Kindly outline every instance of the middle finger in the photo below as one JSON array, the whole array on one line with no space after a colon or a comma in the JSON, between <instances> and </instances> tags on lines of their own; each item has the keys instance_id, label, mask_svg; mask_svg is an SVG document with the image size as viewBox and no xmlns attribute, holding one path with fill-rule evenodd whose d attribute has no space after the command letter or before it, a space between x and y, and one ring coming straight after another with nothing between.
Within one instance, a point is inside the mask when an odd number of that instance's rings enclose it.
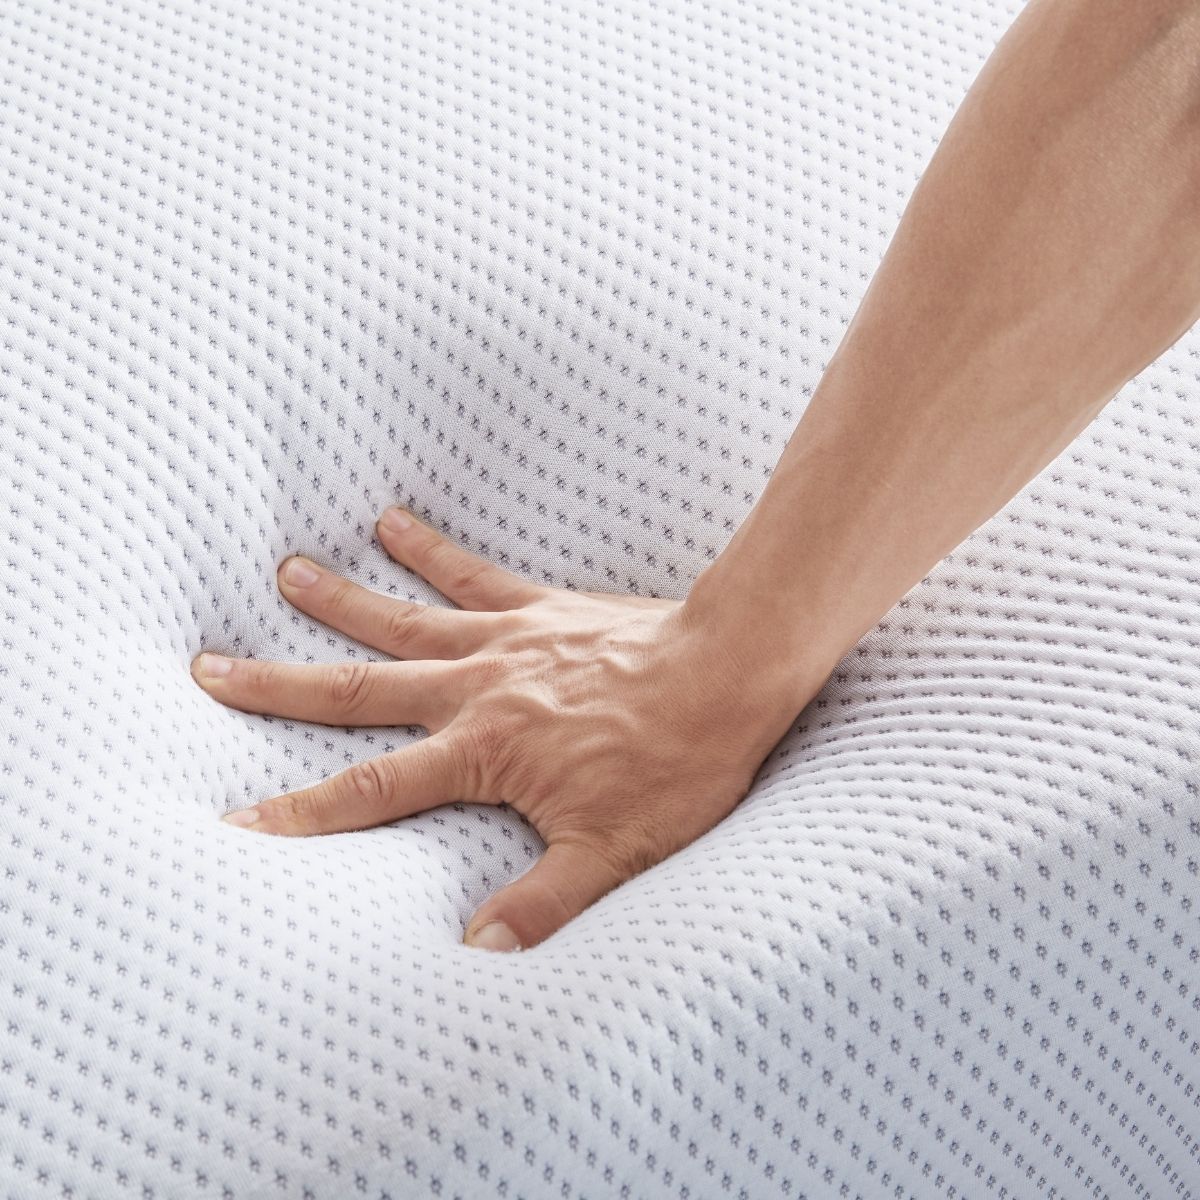
<instances>
[{"instance_id":1,"label":"middle finger","mask_svg":"<svg viewBox=\"0 0 1200 1200\"><path fill-rule=\"evenodd\" d=\"M388 726L419 725L433 732L449 724L466 698L465 668L458 662L345 662L333 664L309 664L226 657L206 652L193 661L193 677L215 699L238 710L336 726Z\"/></svg>"}]
</instances>

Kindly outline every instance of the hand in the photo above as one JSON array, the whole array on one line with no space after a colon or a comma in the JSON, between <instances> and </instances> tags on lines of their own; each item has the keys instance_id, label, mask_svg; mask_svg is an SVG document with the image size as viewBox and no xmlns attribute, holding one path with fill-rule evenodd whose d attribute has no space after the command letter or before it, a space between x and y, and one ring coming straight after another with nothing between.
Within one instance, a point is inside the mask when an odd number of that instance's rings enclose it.
<instances>
[{"instance_id":1,"label":"hand","mask_svg":"<svg viewBox=\"0 0 1200 1200\"><path fill-rule=\"evenodd\" d=\"M763 760L799 711L772 703L721 641L679 601L540 587L453 544L398 508L383 514L376 535L391 557L425 577L459 609L405 602L363 588L298 556L285 561L278 576L282 594L300 610L402 661L308 665L199 655L192 665L195 680L216 700L241 710L333 725L420 725L429 735L397 751L358 763L322 782L227 815L226 821L264 833L300 835L363 829L456 801L509 805L527 818L547 844L545 855L523 876L485 902L468 925L466 942L496 950L536 945L611 889L691 842L726 816L745 795Z\"/></svg>"}]
</instances>

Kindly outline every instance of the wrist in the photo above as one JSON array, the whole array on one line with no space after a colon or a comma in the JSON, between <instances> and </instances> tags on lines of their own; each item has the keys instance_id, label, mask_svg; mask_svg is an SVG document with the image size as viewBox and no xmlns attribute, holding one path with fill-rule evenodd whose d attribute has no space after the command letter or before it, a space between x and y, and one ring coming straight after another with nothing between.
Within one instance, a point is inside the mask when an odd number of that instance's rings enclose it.
<instances>
[{"instance_id":1,"label":"wrist","mask_svg":"<svg viewBox=\"0 0 1200 1200\"><path fill-rule=\"evenodd\" d=\"M680 610L680 621L705 649L706 656L728 674L741 681L745 694L767 714L793 717L801 711L823 685L845 652L830 639L808 626L802 601L788 605L786 597L765 596L751 574L736 573L720 558L698 575Z\"/></svg>"},{"instance_id":2,"label":"wrist","mask_svg":"<svg viewBox=\"0 0 1200 1200\"><path fill-rule=\"evenodd\" d=\"M697 576L685 603L688 620L749 664L775 693L792 698L810 689L803 703L824 683L840 661L922 574L929 532L916 529L909 509L914 488L894 461L908 462L916 435L892 430L882 444L874 435L861 397L868 393L835 356L765 488L720 555Z\"/></svg>"}]
</instances>

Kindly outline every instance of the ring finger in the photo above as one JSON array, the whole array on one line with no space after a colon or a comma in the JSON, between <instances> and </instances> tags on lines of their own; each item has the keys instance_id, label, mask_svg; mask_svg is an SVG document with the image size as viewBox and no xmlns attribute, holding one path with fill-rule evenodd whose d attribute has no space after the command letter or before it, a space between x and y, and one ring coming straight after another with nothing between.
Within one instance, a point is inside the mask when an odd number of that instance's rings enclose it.
<instances>
[{"instance_id":1,"label":"ring finger","mask_svg":"<svg viewBox=\"0 0 1200 1200\"><path fill-rule=\"evenodd\" d=\"M359 585L298 555L285 560L278 574L280 591L298 609L362 642L400 659L460 659L480 649L496 632L505 614L492 612L471 612L398 600Z\"/></svg>"}]
</instances>

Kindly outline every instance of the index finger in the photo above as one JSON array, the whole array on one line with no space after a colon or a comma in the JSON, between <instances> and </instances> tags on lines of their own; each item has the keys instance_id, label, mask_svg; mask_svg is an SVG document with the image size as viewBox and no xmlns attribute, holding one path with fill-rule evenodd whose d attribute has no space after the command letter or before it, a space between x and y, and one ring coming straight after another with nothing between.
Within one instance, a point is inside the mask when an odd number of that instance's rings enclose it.
<instances>
[{"instance_id":1,"label":"index finger","mask_svg":"<svg viewBox=\"0 0 1200 1200\"><path fill-rule=\"evenodd\" d=\"M359 762L317 784L263 801L259 805L225 814L223 821L255 832L299 836L366 829L456 801L464 789L463 762L451 739L439 731L397 751Z\"/></svg>"}]
</instances>

